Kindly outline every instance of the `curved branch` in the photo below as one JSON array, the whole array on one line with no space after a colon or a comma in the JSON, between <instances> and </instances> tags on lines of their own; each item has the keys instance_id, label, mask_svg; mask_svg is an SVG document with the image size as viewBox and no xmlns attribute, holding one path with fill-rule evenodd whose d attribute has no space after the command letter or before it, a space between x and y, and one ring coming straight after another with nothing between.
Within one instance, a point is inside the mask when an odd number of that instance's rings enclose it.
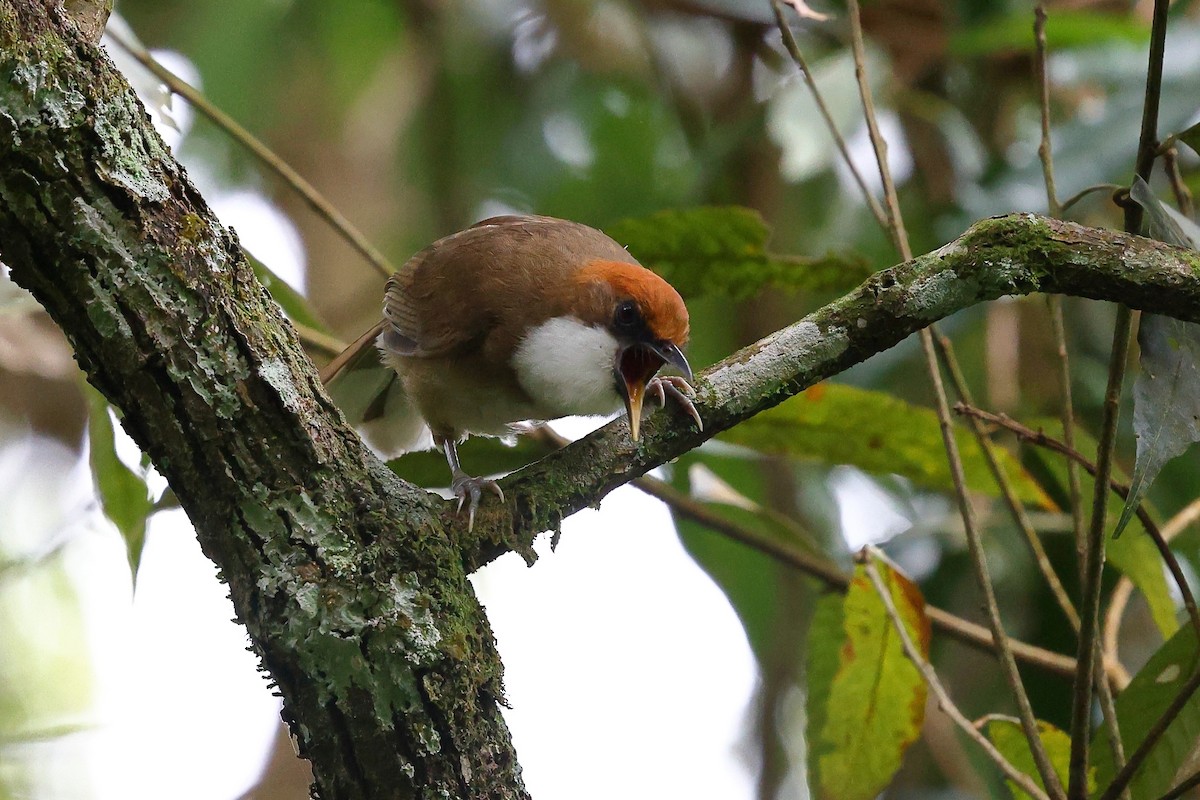
<instances>
[{"instance_id":1,"label":"curved branch","mask_svg":"<svg viewBox=\"0 0 1200 800\"><path fill-rule=\"evenodd\" d=\"M511 548L525 553L534 534L558 527L564 517L597 501L613 489L699 445L719 433L809 387L891 347L913 333L962 309L1003 296L1046 292L1112 301L1190 321L1200 321L1200 254L1144 238L1023 213L981 220L947 246L873 275L855 291L729 357L698 375L696 405L706 425L701 433L681 413L658 414L647 421L640 444L630 442L624 420L618 420L500 482L511 503L505 508L485 504L476 521L476 538L465 543L469 567L475 568Z\"/></svg>"}]
</instances>

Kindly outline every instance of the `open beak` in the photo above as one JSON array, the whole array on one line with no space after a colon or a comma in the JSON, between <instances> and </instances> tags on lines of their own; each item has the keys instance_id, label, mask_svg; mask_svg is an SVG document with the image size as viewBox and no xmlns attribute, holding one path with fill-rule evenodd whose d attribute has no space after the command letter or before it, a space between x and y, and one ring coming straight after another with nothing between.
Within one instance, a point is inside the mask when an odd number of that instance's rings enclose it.
<instances>
[{"instance_id":1,"label":"open beak","mask_svg":"<svg viewBox=\"0 0 1200 800\"><path fill-rule=\"evenodd\" d=\"M686 359L678 347L669 342L638 343L625 347L619 352L616 362L618 384L624 398L632 438L635 442L639 440L642 410L647 384L664 364L669 364L683 373L687 380L692 380L692 372Z\"/></svg>"}]
</instances>

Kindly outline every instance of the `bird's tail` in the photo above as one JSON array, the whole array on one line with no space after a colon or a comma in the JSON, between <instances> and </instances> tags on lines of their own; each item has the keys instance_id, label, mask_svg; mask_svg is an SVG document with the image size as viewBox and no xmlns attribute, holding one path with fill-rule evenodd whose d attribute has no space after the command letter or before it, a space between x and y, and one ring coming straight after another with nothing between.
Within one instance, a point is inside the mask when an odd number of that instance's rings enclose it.
<instances>
[{"instance_id":1,"label":"bird's tail","mask_svg":"<svg viewBox=\"0 0 1200 800\"><path fill-rule=\"evenodd\" d=\"M349 423L356 428L370 447L386 460L406 452L427 449L432 446L432 435L408 397L395 371L381 361L376 342L382 330L381 323L360 337L321 371L321 378L329 395L342 411Z\"/></svg>"}]
</instances>

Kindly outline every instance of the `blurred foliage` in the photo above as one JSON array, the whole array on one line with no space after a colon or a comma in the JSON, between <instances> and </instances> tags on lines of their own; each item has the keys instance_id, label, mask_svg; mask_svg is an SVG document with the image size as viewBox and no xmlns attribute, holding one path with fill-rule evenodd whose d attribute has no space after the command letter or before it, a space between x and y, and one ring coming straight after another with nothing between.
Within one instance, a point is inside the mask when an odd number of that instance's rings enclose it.
<instances>
[{"instance_id":1,"label":"blurred foliage","mask_svg":"<svg viewBox=\"0 0 1200 800\"><path fill-rule=\"evenodd\" d=\"M1158 551L1153 542L1140 530L1134 535L1110 539L1106 554L1108 563L1132 580L1142 594L1154 623L1164 638L1170 636L1178 629L1176 601L1172 596ZM1025 446L1023 456L1027 467L1056 502L1065 508L1070 506L1069 483L1066 463L1062 458L1036 446ZM1052 419L1033 419L1032 425L1059 441L1063 440L1061 420ZM1086 431L1075 431L1076 445L1080 452L1089 454L1096 453L1097 443ZM1107 535L1111 537L1117 530L1118 514L1115 504L1109 503L1106 525ZM1085 498L1093 497L1094 481L1085 471L1080 477L1080 494Z\"/></svg>"},{"instance_id":2,"label":"blurred foliage","mask_svg":"<svg viewBox=\"0 0 1200 800\"><path fill-rule=\"evenodd\" d=\"M1132 752L1194 674L1197 667L1197 631L1186 625L1165 643L1134 677L1116 702L1126 754ZM1159 747L1155 748L1131 785L1132 796L1136 798L1154 798L1162 796L1178 782L1182 769L1186 778L1193 770L1185 768L1200 736L1200 695L1192 695L1165 734ZM1107 729L1102 727L1096 733L1092 748L1095 755L1095 773L1098 786L1104 786L1115 773Z\"/></svg>"},{"instance_id":3,"label":"blurred foliage","mask_svg":"<svg viewBox=\"0 0 1200 800\"><path fill-rule=\"evenodd\" d=\"M946 460L937 414L930 409L911 405L887 393L823 382L726 432L719 438L763 453L856 466L865 471L903 476L920 487L952 491L954 486ZM963 461L968 489L998 497L999 493L980 447L967 429L955 432ZM997 453L1002 468L1022 502L1052 510L1055 503L1010 454L1004 451Z\"/></svg>"},{"instance_id":4,"label":"blurred foliage","mask_svg":"<svg viewBox=\"0 0 1200 800\"><path fill-rule=\"evenodd\" d=\"M143 41L193 68L202 91L299 170L396 263L440 236L496 213L527 211L569 217L602 227L686 293L692 317L691 361L697 369L790 322L898 258L860 198L772 24L768 5L730 0L468 0L353 3L123 0L117 8ZM874 541L915 578L930 601L972 617L979 605L957 519L947 512L946 480L925 368L910 341L728 434L756 455L715 442L668 470L674 486L699 492L698 467L728 485L720 512L741 525L846 566L852 542ZM981 216L1015 210L1045 212L1030 4L1013 0L878 0L865 6L870 73L913 247L918 253L938 247ZM845 678L832 638L844 635L851 599L814 595L820 587L789 566L693 523L678 522L688 551L728 594L763 670L757 723L749 734L763 799L805 772L781 744L804 736L807 718L786 701L803 687L828 687ZM1144 89L1148 4L1062 1L1049 4L1052 140L1060 200L1093 184L1129 181ZM293 291L256 261L255 269L293 320L351 339L379 317L380 279L332 230L221 131L197 117L174 148L213 205L236 191L260 192L287 214L304 244L306 291ZM1028 421L1059 414L1059 364L1043 302L1026 298L1008 316L976 308L943 323L980 403ZM974 455L968 455L973 493L1009 631L1035 644L1073 654L1074 642ZM797 35L863 175L876 183L854 90L844 4L812 4L835 15L831 23L795 22ZM1153 549L1135 526L1109 552L1115 566L1133 579L1146 602L1132 605L1118 640L1130 670L1144 663L1176 626L1176 607ZM0 399L5 417L25 420L75 446L85 413L74 376L45 375L0 347ZM1055 568L1071 589L1076 573L1064 464L1057 455L1025 447L1004 461L1037 519ZM1108 310L1082 301L1066 303L1079 447L1093 454L1108 357ZM1197 3L1174 3L1159 126L1195 146L1200 48ZM106 409L94 406L90 437L101 502L124 533L135 566L145 482L116 459ZM934 637L933 663L969 715L1007 708L1011 700L990 663ZM918 741L906 754L893 784L921 794L977 792L958 756ZM1157 515L1172 515L1200 493L1200 473L1189 455L1167 464L1147 495ZM471 441L461 454L472 472L508 472L539 456L543 445ZM1140 674L1119 702L1128 750L1170 689ZM1039 718L1065 727L1070 699L1059 678L1025 669ZM398 473L425 486L445 483L445 464L435 452L394 461ZM1071 209L1071 218L1092 225L1119 226L1120 212L1098 192ZM1193 530L1174 541L1175 551L1194 570L1200 538ZM1188 634L1185 628L1150 662L1160 677ZM1196 154L1180 147L1184 186L1200 189ZM819 703L806 711L811 745L831 721ZM872 492L844 492L847 463L863 469ZM1117 459L1132 464L1134 437L1123 430ZM1188 750L1195 731L1170 736L1173 752ZM1155 775L1173 775L1178 763L1161 754ZM1004 793L993 777L986 791Z\"/></svg>"},{"instance_id":5,"label":"blurred foliage","mask_svg":"<svg viewBox=\"0 0 1200 800\"><path fill-rule=\"evenodd\" d=\"M660 211L641 219L625 219L607 227L606 232L630 250L642 263L667 279L686 299L709 295L736 300L748 300L764 290L834 292L847 291L857 285L872 272L860 256L832 254L813 258L773 255L766 249L770 231L758 213L746 208L727 207Z\"/></svg>"},{"instance_id":6,"label":"blurred foliage","mask_svg":"<svg viewBox=\"0 0 1200 800\"><path fill-rule=\"evenodd\" d=\"M117 527L125 543L126 551L132 574L136 576L145 540L146 523L153 506L145 479L121 461L116 450L110 406L97 391L88 386L85 390L89 404L88 441L90 464L96 483L96 491L105 514Z\"/></svg>"}]
</instances>

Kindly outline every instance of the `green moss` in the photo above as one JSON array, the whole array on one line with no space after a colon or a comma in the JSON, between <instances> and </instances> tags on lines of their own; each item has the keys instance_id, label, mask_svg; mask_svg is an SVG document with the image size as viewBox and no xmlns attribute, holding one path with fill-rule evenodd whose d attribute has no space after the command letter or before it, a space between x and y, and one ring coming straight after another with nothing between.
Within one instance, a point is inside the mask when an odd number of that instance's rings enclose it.
<instances>
[{"instance_id":1,"label":"green moss","mask_svg":"<svg viewBox=\"0 0 1200 800\"><path fill-rule=\"evenodd\" d=\"M203 219L198 215L192 212L185 213L182 220L183 224L179 232L179 236L182 244L187 245L192 245L204 237L208 234L208 228Z\"/></svg>"}]
</instances>

